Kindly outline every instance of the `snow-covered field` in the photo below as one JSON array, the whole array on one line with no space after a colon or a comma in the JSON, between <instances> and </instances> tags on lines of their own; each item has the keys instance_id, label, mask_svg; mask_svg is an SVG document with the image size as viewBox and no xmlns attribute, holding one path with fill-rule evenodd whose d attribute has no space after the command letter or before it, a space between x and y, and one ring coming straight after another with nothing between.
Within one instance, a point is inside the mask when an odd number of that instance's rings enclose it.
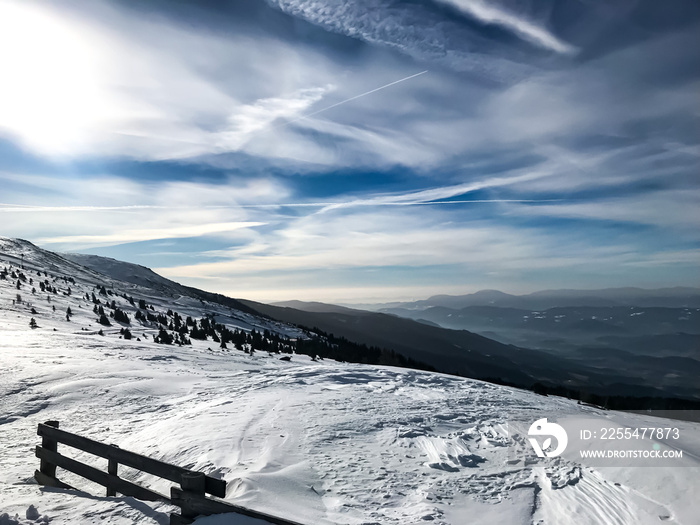
<instances>
[{"instance_id":1,"label":"snow-covered field","mask_svg":"<svg viewBox=\"0 0 700 525\"><path fill-rule=\"evenodd\" d=\"M33 453L38 422L60 420L61 428L227 480L229 501L308 524L593 524L698 523L695 497L700 486L700 424L675 421L664 424L682 428L683 467L593 467L563 458L536 459L526 440L529 427L536 419L593 416L628 426L648 426L650 417L601 411L572 401L455 377L397 368L319 361L296 355L288 363L273 354L221 350L210 341L194 341L191 347L152 343L153 328L131 328L142 341L120 339L118 324L99 335L91 304L82 297L92 290L99 276L54 262L58 269L73 273L72 295L33 294L23 287L21 304L11 304L17 293L14 280L0 280L0 525L36 523L166 524L173 507L164 503L146 503L127 497L105 498L103 488L59 470L59 477L83 491L42 488L31 477L39 462ZM218 308L187 297L159 297L151 293L147 300L159 311L177 307L182 314L201 314ZM168 494L170 483L120 467L121 476ZM245 328L271 326L269 322L229 312L228 325ZM197 519L198 524L249 523L226 516ZM112 281L107 285L143 297L149 290ZM16 261L11 245L0 251L0 269ZM106 469L106 461L75 452L71 455ZM24 259L34 279L44 261ZM35 317L39 328L29 329L29 318ZM68 305L74 314L69 322L64 317ZM294 328L276 327L293 335ZM217 319L226 313L216 309Z\"/></svg>"}]
</instances>

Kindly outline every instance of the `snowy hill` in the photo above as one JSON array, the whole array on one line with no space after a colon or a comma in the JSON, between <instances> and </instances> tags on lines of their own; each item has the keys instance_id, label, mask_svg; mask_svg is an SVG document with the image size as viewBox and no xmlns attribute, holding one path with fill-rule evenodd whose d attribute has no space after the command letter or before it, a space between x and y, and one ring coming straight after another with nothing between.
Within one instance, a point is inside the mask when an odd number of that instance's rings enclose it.
<instances>
[{"instance_id":1,"label":"snowy hill","mask_svg":"<svg viewBox=\"0 0 700 525\"><path fill-rule=\"evenodd\" d=\"M138 265L105 257L86 254L69 253L61 255L66 259L72 261L119 282L134 284L155 291L160 295L170 297L187 296L210 302L240 311L250 313L254 315L259 315L237 300L217 294L182 285L159 275L148 268Z\"/></svg>"},{"instance_id":2,"label":"snowy hill","mask_svg":"<svg viewBox=\"0 0 700 525\"><path fill-rule=\"evenodd\" d=\"M163 291L165 293L182 293L184 287L178 285L172 281L162 277L154 272L150 269L139 265L116 260L111 258L86 254L72 253L63 254L64 258L83 266L94 270L103 275L109 276L117 280L141 286Z\"/></svg>"},{"instance_id":3,"label":"snowy hill","mask_svg":"<svg viewBox=\"0 0 700 525\"><path fill-rule=\"evenodd\" d=\"M385 366L352 364L294 354L291 361L281 361L270 345L309 336L297 328L177 289L163 289L147 272L109 277L85 266L77 260L42 251L27 242L0 238L0 272L8 270L0 289L0 525L42 523L167 524L171 505L146 503L128 497L104 498L103 489L59 471L59 477L82 490L43 489L31 479L38 462L32 452L38 423L55 418L67 430L225 479L228 483L227 501L310 524L411 524L609 524L696 523L695 495L700 487L700 424L603 410L564 399L441 374ZM532 422L545 417L555 421L595 419L610 428L678 427L680 439L655 439L655 446L685 453L677 463L652 466L598 463L571 455L538 459L526 439ZM240 352L232 341L224 348L210 337L199 339L190 335L215 325L217 334L244 334ZM124 468L124 477L166 493L170 484ZM252 331L264 333L269 352L248 342ZM182 344L162 344L161 321ZM196 524L237 523L231 516L198 519ZM98 323L99 306L103 307L110 326ZM128 323L110 316L118 310L127 315Z\"/></svg>"}]
</instances>

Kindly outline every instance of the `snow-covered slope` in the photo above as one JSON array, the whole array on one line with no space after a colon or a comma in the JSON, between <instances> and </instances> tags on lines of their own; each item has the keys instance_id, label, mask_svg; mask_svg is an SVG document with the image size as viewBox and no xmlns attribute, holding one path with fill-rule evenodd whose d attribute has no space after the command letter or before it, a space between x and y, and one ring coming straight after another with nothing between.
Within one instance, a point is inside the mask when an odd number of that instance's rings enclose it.
<instances>
[{"instance_id":1,"label":"snow-covered slope","mask_svg":"<svg viewBox=\"0 0 700 525\"><path fill-rule=\"evenodd\" d=\"M101 487L59 471L60 477L83 491L41 488L31 478L38 461L33 454L37 423L52 419L59 420L62 428L225 479L229 484L227 500L312 525L333 524L592 524L697 523L694 496L700 486L700 428L699 424L602 411L563 399L451 376L396 368L311 360L297 354L287 363L274 354L221 349L209 340L183 346L155 344L156 327L132 321L133 340L120 339L121 326L114 321L111 327L98 326L90 297L102 285L114 293L100 299L114 300L132 317L135 308L121 294L145 299L157 314L174 308L183 316L210 314L231 328L270 330L300 336L296 329L188 296L164 296L147 287L106 278L63 258L53 258L24 244L0 238L0 266L25 275L27 282L16 289L16 279L0 279L0 524L55 523L167 524L170 505L141 502L129 497L105 498ZM684 439L675 445L686 453L681 467L596 467L561 457L537 460L528 447L527 434L530 424L539 418L596 417L614 426L679 426ZM166 493L170 484L123 468L123 476ZM38 282L48 279L57 292L31 294L30 277L38 291ZM197 524L240 523L229 516L197 519ZM103 468L99 459L73 455ZM20 270L20 253L24 253L24 270ZM73 314L68 322L65 313L69 306ZM38 328L28 327L33 316Z\"/></svg>"},{"instance_id":2,"label":"snow-covered slope","mask_svg":"<svg viewBox=\"0 0 700 525\"><path fill-rule=\"evenodd\" d=\"M92 269L101 274L109 276L117 280L161 291L165 293L174 293L181 292L182 288L172 281L165 278L157 274L150 269L139 265L116 260L111 258L87 254L71 253L61 255L66 259L88 268Z\"/></svg>"}]
</instances>

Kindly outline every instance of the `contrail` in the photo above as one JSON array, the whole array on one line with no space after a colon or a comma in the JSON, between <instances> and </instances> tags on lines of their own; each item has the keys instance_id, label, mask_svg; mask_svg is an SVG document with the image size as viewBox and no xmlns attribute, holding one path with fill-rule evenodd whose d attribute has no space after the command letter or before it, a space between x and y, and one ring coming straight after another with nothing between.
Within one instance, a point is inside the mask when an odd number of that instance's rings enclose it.
<instances>
[{"instance_id":1,"label":"contrail","mask_svg":"<svg viewBox=\"0 0 700 525\"><path fill-rule=\"evenodd\" d=\"M427 73L430 70L425 70L418 73L390 83L344 100L316 111L309 114L303 115L292 120L286 122L282 125L287 125L313 116L331 109L346 103L360 98L397 84L411 79Z\"/></svg>"},{"instance_id":2,"label":"contrail","mask_svg":"<svg viewBox=\"0 0 700 525\"><path fill-rule=\"evenodd\" d=\"M272 209L288 207L309 208L342 207L404 206L452 205L457 204L492 203L533 203L560 202L566 199L480 199L476 200L454 200L450 201L438 200L426 200L403 201L397 202L376 200L354 201L308 202L287 202L256 204L219 205L189 206L132 205L126 206L46 206L0 203L0 213L45 212L68 212L137 211L153 209L183 210L198 209L232 209L245 208Z\"/></svg>"},{"instance_id":3,"label":"contrail","mask_svg":"<svg viewBox=\"0 0 700 525\"><path fill-rule=\"evenodd\" d=\"M429 72L428 69L423 71L387 84L358 95L354 96L313 112L309 114L303 115L275 126L272 125L275 119L257 130L249 132L249 135L255 135L286 126L298 121L303 120L331 109L360 98L392 86L419 76ZM115 132L117 134L142 138L155 138L172 142L178 142L186 144L205 145L209 143L203 141L198 141L178 139L167 137L151 135L145 135L121 132Z\"/></svg>"}]
</instances>

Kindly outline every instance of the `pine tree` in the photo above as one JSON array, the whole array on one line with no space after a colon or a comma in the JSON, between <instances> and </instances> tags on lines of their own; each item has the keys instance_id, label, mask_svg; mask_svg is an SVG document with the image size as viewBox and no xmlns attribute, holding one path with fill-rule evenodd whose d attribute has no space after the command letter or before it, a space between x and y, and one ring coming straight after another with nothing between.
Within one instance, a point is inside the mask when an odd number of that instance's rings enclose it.
<instances>
[{"instance_id":1,"label":"pine tree","mask_svg":"<svg viewBox=\"0 0 700 525\"><path fill-rule=\"evenodd\" d=\"M161 327L158 335L155 339L156 342L163 344L167 344L169 345L173 343L174 339L172 335L168 333L165 329Z\"/></svg>"},{"instance_id":2,"label":"pine tree","mask_svg":"<svg viewBox=\"0 0 700 525\"><path fill-rule=\"evenodd\" d=\"M115 321L127 324L130 324L130 319L126 313L122 310L118 308L117 307L114 311L114 317Z\"/></svg>"}]
</instances>

